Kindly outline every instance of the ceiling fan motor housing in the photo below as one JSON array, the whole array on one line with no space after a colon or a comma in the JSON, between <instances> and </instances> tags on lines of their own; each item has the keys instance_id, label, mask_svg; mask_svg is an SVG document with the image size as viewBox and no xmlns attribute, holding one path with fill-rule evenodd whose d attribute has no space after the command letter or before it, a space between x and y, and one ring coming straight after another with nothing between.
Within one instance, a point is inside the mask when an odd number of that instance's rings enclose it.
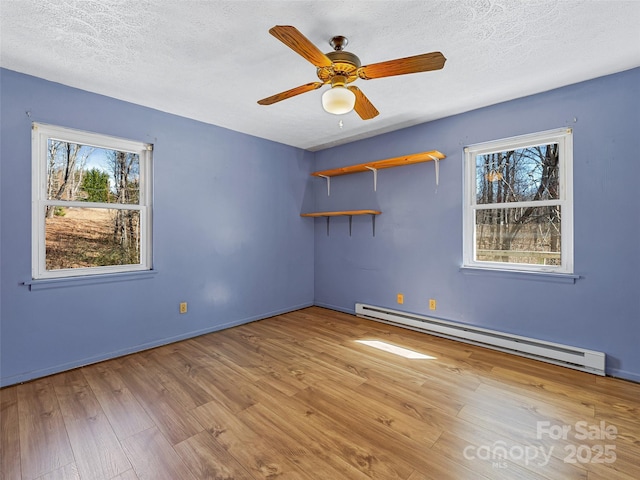
<instances>
[{"instance_id":1,"label":"ceiling fan motor housing","mask_svg":"<svg viewBox=\"0 0 640 480\"><path fill-rule=\"evenodd\" d=\"M327 67L321 67L317 69L318 78L325 83L329 83L336 75L345 77L345 83L350 83L358 78L357 72L361 65L360 59L354 54L341 50L336 50L325 54L332 61L332 65Z\"/></svg>"}]
</instances>

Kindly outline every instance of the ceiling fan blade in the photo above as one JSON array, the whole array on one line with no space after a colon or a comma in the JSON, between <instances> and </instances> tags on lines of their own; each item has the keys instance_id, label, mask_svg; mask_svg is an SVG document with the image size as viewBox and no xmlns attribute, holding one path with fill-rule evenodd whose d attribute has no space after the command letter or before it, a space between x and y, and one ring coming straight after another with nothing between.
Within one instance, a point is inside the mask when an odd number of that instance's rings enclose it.
<instances>
[{"instance_id":1,"label":"ceiling fan blade","mask_svg":"<svg viewBox=\"0 0 640 480\"><path fill-rule=\"evenodd\" d=\"M317 67L325 67L333 65L331 60L300 32L294 26L274 26L268 31L275 37Z\"/></svg>"},{"instance_id":2,"label":"ceiling fan blade","mask_svg":"<svg viewBox=\"0 0 640 480\"><path fill-rule=\"evenodd\" d=\"M443 68L446 59L441 52L433 52L424 54L382 62L364 66L358 69L358 73L359 77L365 80L414 73L436 70Z\"/></svg>"},{"instance_id":3,"label":"ceiling fan blade","mask_svg":"<svg viewBox=\"0 0 640 480\"><path fill-rule=\"evenodd\" d=\"M260 100L259 99L258 104L263 105L270 105L306 92L318 89L325 84L322 82L314 82L303 85L294 88L274 95Z\"/></svg>"},{"instance_id":4,"label":"ceiling fan blade","mask_svg":"<svg viewBox=\"0 0 640 480\"><path fill-rule=\"evenodd\" d=\"M372 119L380 113L378 111L364 94L358 87L354 86L350 86L347 88L355 94L356 98L354 109L359 116L364 120Z\"/></svg>"}]
</instances>

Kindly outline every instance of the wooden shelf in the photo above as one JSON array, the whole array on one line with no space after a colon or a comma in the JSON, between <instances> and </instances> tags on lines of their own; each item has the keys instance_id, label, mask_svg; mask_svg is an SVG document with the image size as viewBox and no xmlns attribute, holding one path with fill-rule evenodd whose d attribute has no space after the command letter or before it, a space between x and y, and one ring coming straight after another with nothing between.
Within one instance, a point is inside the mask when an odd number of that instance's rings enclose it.
<instances>
[{"instance_id":1,"label":"wooden shelf","mask_svg":"<svg viewBox=\"0 0 640 480\"><path fill-rule=\"evenodd\" d=\"M424 152L398 157L370 162L361 164L321 171L311 173L312 176L323 177L331 177L369 171L402 166L425 162L435 160L440 160L447 157L436 149L432 151Z\"/></svg>"},{"instance_id":2,"label":"wooden shelf","mask_svg":"<svg viewBox=\"0 0 640 480\"><path fill-rule=\"evenodd\" d=\"M350 211L338 211L316 212L307 213L299 214L303 217L322 217L343 216L366 215L378 215L382 213L380 211L372 210L352 210Z\"/></svg>"},{"instance_id":3,"label":"wooden shelf","mask_svg":"<svg viewBox=\"0 0 640 480\"><path fill-rule=\"evenodd\" d=\"M424 152L398 157L333 169L314 172L310 175L323 178L327 181L327 194L330 195L330 181L331 177L363 172L370 171L373 173L374 187L375 192L377 189L377 173L379 169L383 169L403 166L430 161L435 161L436 179L436 186L439 182L439 161L447 157L436 149L431 151Z\"/></svg>"},{"instance_id":4,"label":"wooden shelf","mask_svg":"<svg viewBox=\"0 0 640 480\"><path fill-rule=\"evenodd\" d=\"M347 211L336 211L314 212L299 214L303 217L312 217L316 218L321 217L326 217L326 228L327 236L329 235L330 227L330 218L338 216L349 216L349 237L352 233L352 217L360 215L371 215L373 236L375 237L375 216L381 214L381 212L376 210L349 210Z\"/></svg>"}]
</instances>

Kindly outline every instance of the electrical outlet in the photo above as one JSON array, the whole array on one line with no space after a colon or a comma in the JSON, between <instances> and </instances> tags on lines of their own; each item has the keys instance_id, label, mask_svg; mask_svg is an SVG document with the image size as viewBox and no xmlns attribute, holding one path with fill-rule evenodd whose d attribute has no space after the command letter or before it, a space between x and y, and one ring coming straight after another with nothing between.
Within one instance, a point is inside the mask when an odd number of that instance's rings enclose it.
<instances>
[{"instance_id":1,"label":"electrical outlet","mask_svg":"<svg viewBox=\"0 0 640 480\"><path fill-rule=\"evenodd\" d=\"M434 299L429 299L429 309L432 310L436 310L436 300Z\"/></svg>"},{"instance_id":2,"label":"electrical outlet","mask_svg":"<svg viewBox=\"0 0 640 480\"><path fill-rule=\"evenodd\" d=\"M181 302L179 306L179 310L180 314L184 314L187 313L187 302Z\"/></svg>"},{"instance_id":3,"label":"electrical outlet","mask_svg":"<svg viewBox=\"0 0 640 480\"><path fill-rule=\"evenodd\" d=\"M404 302L404 295L400 293L398 293L397 296L397 303L399 304L403 304Z\"/></svg>"}]
</instances>

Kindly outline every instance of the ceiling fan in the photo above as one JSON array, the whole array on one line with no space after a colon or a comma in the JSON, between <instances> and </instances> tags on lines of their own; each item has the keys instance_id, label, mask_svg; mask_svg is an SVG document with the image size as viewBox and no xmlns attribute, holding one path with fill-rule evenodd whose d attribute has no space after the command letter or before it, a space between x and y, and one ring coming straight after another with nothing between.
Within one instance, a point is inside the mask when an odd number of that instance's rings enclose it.
<instances>
[{"instance_id":1,"label":"ceiling fan","mask_svg":"<svg viewBox=\"0 0 640 480\"><path fill-rule=\"evenodd\" d=\"M329 43L335 50L325 54L293 26L274 26L268 32L317 67L317 75L320 81L308 83L257 101L261 105L269 105L319 88L328 83L332 87L322 95L323 108L329 113L343 114L355 109L356 113L364 120L372 119L378 115L378 111L360 89L354 85L347 85L359 78L365 80L436 70L443 68L446 59L439 51L362 66L358 56L344 50L348 42L347 38L340 36L333 37Z\"/></svg>"}]
</instances>

